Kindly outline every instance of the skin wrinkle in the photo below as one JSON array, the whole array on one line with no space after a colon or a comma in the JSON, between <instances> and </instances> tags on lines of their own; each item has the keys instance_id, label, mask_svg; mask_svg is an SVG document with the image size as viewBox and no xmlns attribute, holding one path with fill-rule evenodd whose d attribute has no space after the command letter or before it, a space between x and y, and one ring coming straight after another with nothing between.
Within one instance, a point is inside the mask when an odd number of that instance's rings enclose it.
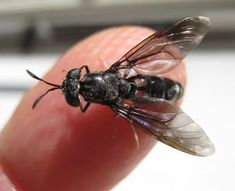
<instances>
[{"instance_id":1,"label":"skin wrinkle","mask_svg":"<svg viewBox=\"0 0 235 191\"><path fill-rule=\"evenodd\" d=\"M102 50L106 48L110 41L111 43L116 37L115 33L110 34L106 36L105 40L101 39L99 39L100 41L99 45L94 47L90 46L88 46L92 43L88 43L90 44L86 46L86 49L84 51L90 52L91 57L97 57L97 55L102 56L100 57L104 58L109 55L106 55L106 53L109 54L108 53L113 51L113 49L109 47L109 51L105 51L100 55L99 50ZM99 62L95 62L94 65L99 64ZM89 62L89 61L90 60L86 61ZM89 50L90 49L92 50Z\"/></svg>"},{"instance_id":2,"label":"skin wrinkle","mask_svg":"<svg viewBox=\"0 0 235 191\"><path fill-rule=\"evenodd\" d=\"M144 29L138 30L141 28L139 27L124 28L120 27L122 28L112 29L110 30L118 30L114 33L111 34L113 35L106 35L106 36L105 40L101 39L98 36L98 40L100 40L99 46L96 46L92 51L92 52L89 49L85 51L92 53L91 54L93 56L97 56L98 50L106 50L107 45L109 45L108 51L103 51L101 57L105 60L106 57L111 57L116 50L115 46L120 46L121 48L124 44L125 48L126 49L121 49L121 51L119 53L124 55L127 51L136 45L146 37L149 36L149 29ZM103 32L104 34L101 33L97 35L104 35L111 29L107 29L107 31ZM117 39L116 41L116 35L119 35ZM130 38L128 36L132 36L131 41ZM108 63L111 65L113 63L107 62ZM87 63L89 63L89 60L87 60ZM114 41L116 43L111 43ZM119 48L118 52L120 50ZM124 33L125 35L122 34ZM140 33L141 35L138 34Z\"/></svg>"},{"instance_id":3,"label":"skin wrinkle","mask_svg":"<svg viewBox=\"0 0 235 191\"><path fill-rule=\"evenodd\" d=\"M106 56L103 52L104 57L110 57L112 56L112 52L115 52L114 47L119 45L121 48L123 44L125 48L126 49L118 49L118 53L123 56L126 52L132 48L140 42L146 37L149 36L150 32L146 30L145 32L146 33L141 36L139 36L137 32L133 32L137 30L138 32L139 27L135 28L133 29L135 29L134 31L130 30L131 31L126 31L126 34L133 37L131 39L129 38L125 38L125 37L121 35L121 37L116 40L115 44L112 44L116 46L113 46L109 47L110 52L105 52L107 53Z\"/></svg>"}]
</instances>

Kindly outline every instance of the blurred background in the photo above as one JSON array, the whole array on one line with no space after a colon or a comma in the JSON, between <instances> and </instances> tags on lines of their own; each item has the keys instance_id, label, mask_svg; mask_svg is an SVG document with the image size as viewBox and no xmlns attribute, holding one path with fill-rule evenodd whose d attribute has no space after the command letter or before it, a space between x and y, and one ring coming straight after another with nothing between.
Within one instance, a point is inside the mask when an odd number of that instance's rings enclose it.
<instances>
[{"instance_id":1,"label":"blurred background","mask_svg":"<svg viewBox=\"0 0 235 191\"><path fill-rule=\"evenodd\" d=\"M201 15L209 17L211 21L211 29L201 45L186 58L188 74L188 85L184 103L182 108L204 128L214 142L217 150L214 156L206 158L197 158L186 155L159 143L133 173L112 190L114 191L129 190L170 190L214 190L234 190L235 165L234 142L233 112L235 93L235 16L235 0L125 0L49 0L45 1L37 0L0 0L0 127L2 128L9 118L25 92L37 82L26 74L25 69L29 69L39 76L43 75L68 48L81 39L99 30L110 26L134 24L147 26L157 29L188 16Z\"/></svg>"}]
</instances>

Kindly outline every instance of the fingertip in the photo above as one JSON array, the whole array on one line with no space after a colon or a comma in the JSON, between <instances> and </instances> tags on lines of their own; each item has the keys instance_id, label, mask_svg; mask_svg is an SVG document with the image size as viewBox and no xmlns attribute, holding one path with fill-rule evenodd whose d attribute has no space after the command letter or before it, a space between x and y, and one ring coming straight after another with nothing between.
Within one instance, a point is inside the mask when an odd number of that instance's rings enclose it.
<instances>
[{"instance_id":1,"label":"fingertip","mask_svg":"<svg viewBox=\"0 0 235 191\"><path fill-rule=\"evenodd\" d=\"M115 122L112 111L110 108L96 104L92 104L86 113L81 113L79 108L73 108L66 104L63 94L57 90L43 98L34 110L30 109L35 99L49 88L41 82L30 91L24 98L11 119L3 133L3 139L1 139L1 147L4 147L5 152L0 153L1 160L4 160L3 164L7 165L9 170L13 174L17 175L20 182L31 190L66 190L73 190L78 187L81 190L92 190L95 185L96 190L102 190L109 189L117 183L129 173L148 152L156 142L137 128L136 130L140 140L140 148L136 150L136 142L129 124L123 118L118 118ZM153 30L142 27L132 26L130 27L117 27L108 29L97 33L79 43L69 50L47 74L42 78L53 83L60 84L65 77L64 70L68 71L73 68L78 68L84 65L88 65L91 72L104 70L117 60L131 48L154 32ZM183 65L181 65L167 75L183 83L185 78ZM115 140L113 139L114 127L115 123L119 126ZM104 59L106 64L100 60L100 56ZM38 173L34 173L39 169Z\"/></svg>"}]
</instances>

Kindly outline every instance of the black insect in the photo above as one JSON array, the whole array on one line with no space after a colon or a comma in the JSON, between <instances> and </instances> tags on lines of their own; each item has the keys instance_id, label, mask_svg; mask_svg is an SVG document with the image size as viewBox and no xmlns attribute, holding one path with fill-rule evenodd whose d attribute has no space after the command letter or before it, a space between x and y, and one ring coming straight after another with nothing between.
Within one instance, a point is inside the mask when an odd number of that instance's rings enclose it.
<instances>
[{"instance_id":1,"label":"black insect","mask_svg":"<svg viewBox=\"0 0 235 191\"><path fill-rule=\"evenodd\" d=\"M214 151L214 146L203 130L187 115L179 108L173 105L173 102L181 98L184 91L182 86L178 82L158 76L157 75L162 74L174 69L190 51L199 44L208 30L210 22L208 18L199 16L200 17L188 17L170 26L159 32L153 34L134 47L108 69L105 71L91 73L86 65L79 68L71 69L67 74L65 79L61 85L50 83L36 76L28 70L27 71L30 76L47 84L54 86L38 98L33 105L34 109L39 101L49 92L60 88L64 94L67 103L71 106L80 108L82 112L86 111L92 102L107 105L117 114L125 118L133 125L142 129L158 140L177 149L193 155L204 156L211 155ZM83 108L79 98L81 95L87 103ZM81 79L81 72L84 68L86 73Z\"/></svg>"}]
</instances>

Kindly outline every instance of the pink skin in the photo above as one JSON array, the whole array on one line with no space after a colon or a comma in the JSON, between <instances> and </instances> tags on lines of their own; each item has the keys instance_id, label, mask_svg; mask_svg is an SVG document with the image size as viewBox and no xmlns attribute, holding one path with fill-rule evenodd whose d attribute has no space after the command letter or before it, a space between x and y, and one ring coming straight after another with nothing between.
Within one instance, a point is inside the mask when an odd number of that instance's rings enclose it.
<instances>
[{"instance_id":1,"label":"pink skin","mask_svg":"<svg viewBox=\"0 0 235 191\"><path fill-rule=\"evenodd\" d=\"M0 159L2 168L1 173L0 185L1 191L10 190L11 184L18 191L50 191L54 190L59 191L75 191L80 190L85 191L94 190L98 191L109 190L132 171L135 167L146 155L156 143L154 139L147 135L141 129L136 129L140 142L139 149L136 148L136 142L129 124L121 117L114 119L114 113L108 107L97 104L92 104L86 113L81 113L80 108L73 108L66 104L61 91L55 91L47 95L38 105L35 110L31 109L32 104L37 97L47 90L50 86L40 82L31 90L26 94L0 136ZM132 47L154 32L150 29L139 27L119 27L102 31L93 35L77 44L67 52L43 78L44 79L53 83L61 84L66 74L63 70L67 71L73 68L82 66L83 64L89 65L91 71L98 71L106 69L105 64L100 60L104 59L108 66L116 61ZM185 85L185 74L184 65L182 64L175 69L165 75L180 82L181 84ZM114 124L118 124L115 140L114 137Z\"/></svg>"}]
</instances>

